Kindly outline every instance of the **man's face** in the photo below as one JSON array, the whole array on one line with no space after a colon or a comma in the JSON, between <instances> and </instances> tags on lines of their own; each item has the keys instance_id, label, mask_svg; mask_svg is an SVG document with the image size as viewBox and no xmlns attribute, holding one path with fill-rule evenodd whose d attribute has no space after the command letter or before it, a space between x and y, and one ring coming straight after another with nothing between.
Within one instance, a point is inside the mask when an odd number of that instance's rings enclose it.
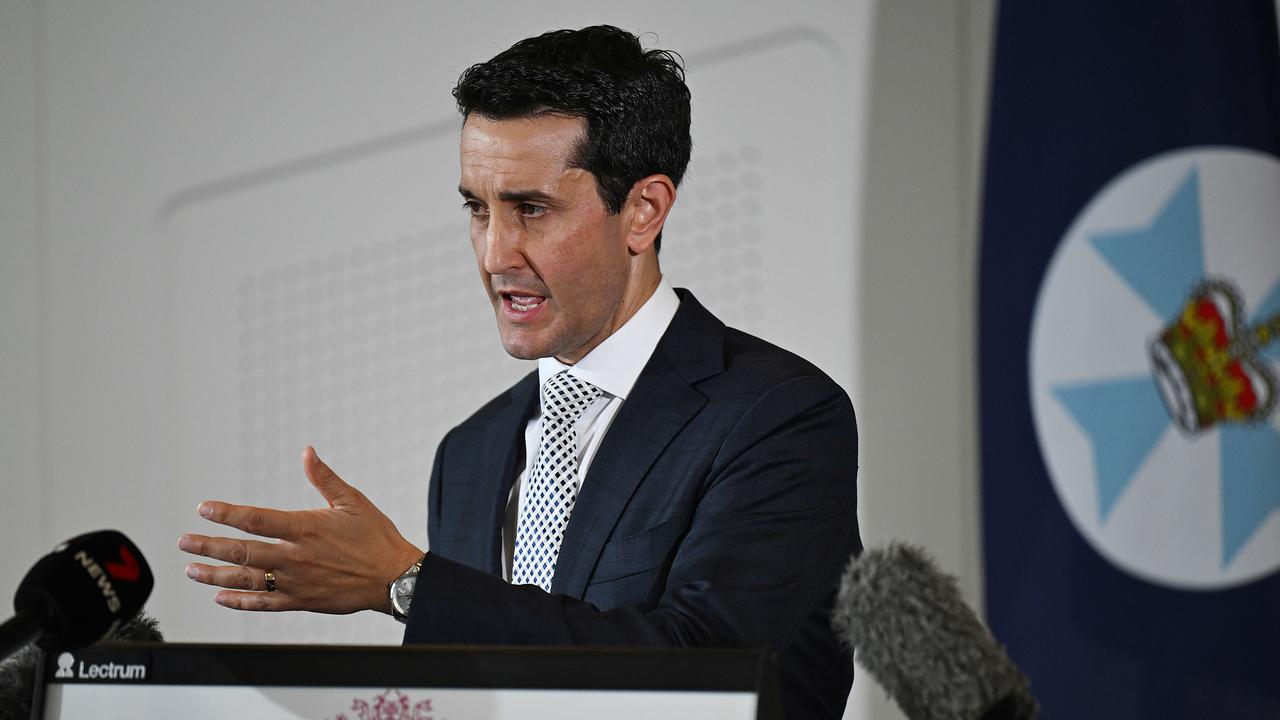
<instances>
[{"instance_id":1,"label":"man's face","mask_svg":"<svg viewBox=\"0 0 1280 720\"><path fill-rule=\"evenodd\" d=\"M461 178L459 187L471 216L470 234L482 280L494 308L503 346L510 355L524 359L554 356L567 363L574 363L620 326L634 309L626 300L631 264L627 242L627 211L611 216L597 192L595 178L587 171L567 165L585 132L584 120L551 115L495 121L473 114L466 119L461 136Z\"/></svg>"}]
</instances>

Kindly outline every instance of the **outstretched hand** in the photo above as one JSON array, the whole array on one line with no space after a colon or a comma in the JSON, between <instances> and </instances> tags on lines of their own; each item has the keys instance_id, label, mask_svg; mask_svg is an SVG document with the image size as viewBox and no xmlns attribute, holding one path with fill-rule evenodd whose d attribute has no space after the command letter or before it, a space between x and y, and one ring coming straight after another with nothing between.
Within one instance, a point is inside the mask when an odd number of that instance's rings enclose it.
<instances>
[{"instance_id":1,"label":"outstretched hand","mask_svg":"<svg viewBox=\"0 0 1280 720\"><path fill-rule=\"evenodd\" d=\"M369 609L391 612L387 585L421 558L423 553L400 534L391 521L358 490L344 482L307 446L302 458L305 474L330 507L309 510L285 511L209 501L201 503L196 511L206 519L261 537L279 539L273 542L189 534L179 537L179 550L232 564L221 566L191 562L185 574L197 582L229 589L217 592L215 602L234 609L260 611L303 610L340 614ZM268 593L265 573L273 573L276 589Z\"/></svg>"}]
</instances>

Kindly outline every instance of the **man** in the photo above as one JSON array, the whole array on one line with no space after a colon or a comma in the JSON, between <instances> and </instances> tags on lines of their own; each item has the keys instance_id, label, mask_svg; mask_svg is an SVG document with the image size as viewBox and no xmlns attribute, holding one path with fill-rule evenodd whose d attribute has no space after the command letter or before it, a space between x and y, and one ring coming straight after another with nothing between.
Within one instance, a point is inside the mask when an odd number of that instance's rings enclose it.
<instances>
[{"instance_id":1,"label":"man","mask_svg":"<svg viewBox=\"0 0 1280 720\"><path fill-rule=\"evenodd\" d=\"M464 73L454 91L462 115L460 192L471 221L471 242L506 352L538 362L538 369L453 429L440 444L431 475L427 554L403 539L386 517L306 449L303 469L331 507L313 511L283 512L207 501L198 510L207 519L283 541L277 544L185 534L178 544L186 551L234 563L230 566L189 565L190 578L223 587L216 602L238 609L340 612L374 609L404 617L406 642L709 646L772 644L779 649L784 703L790 718L841 717L852 677L851 657L831 633L828 617L840 570L859 544L855 515L856 431L849 398L827 376L804 360L720 323L687 292L671 290L658 269L658 242L690 155L690 103L681 65L670 52L643 49L634 35L605 26L532 37Z\"/></svg>"}]
</instances>

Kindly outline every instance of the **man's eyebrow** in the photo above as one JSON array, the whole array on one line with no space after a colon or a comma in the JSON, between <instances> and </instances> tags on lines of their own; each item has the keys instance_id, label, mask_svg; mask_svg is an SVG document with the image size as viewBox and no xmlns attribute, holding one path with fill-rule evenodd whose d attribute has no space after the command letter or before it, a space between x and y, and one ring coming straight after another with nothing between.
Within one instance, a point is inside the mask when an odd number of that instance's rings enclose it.
<instances>
[{"instance_id":1,"label":"man's eyebrow","mask_svg":"<svg viewBox=\"0 0 1280 720\"><path fill-rule=\"evenodd\" d=\"M516 203L533 201L534 202L552 203L556 200L552 194L542 191L536 190L508 190L498 192L498 199L505 202L512 202Z\"/></svg>"},{"instance_id":2,"label":"man's eyebrow","mask_svg":"<svg viewBox=\"0 0 1280 720\"><path fill-rule=\"evenodd\" d=\"M498 201L518 203L523 202L541 202L550 204L555 202L556 198L552 194L538 190L528 189L530 190L506 190L498 192ZM466 200L479 200L478 196L463 186L459 186L458 191Z\"/></svg>"}]
</instances>

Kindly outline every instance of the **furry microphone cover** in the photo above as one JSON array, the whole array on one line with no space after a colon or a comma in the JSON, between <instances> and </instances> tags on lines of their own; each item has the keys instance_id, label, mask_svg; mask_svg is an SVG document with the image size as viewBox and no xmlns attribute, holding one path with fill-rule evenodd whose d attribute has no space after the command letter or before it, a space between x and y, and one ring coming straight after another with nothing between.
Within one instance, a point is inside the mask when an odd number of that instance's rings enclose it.
<instances>
[{"instance_id":1,"label":"furry microphone cover","mask_svg":"<svg viewBox=\"0 0 1280 720\"><path fill-rule=\"evenodd\" d=\"M1015 667L991 633L964 602L954 578L941 572L923 550L903 544L892 544L885 548L868 550L852 560L844 576L833 614L833 627L852 646L861 665L875 677L911 720L982 720L1034 718L1038 709L1025 676Z\"/></svg>"}]
</instances>

